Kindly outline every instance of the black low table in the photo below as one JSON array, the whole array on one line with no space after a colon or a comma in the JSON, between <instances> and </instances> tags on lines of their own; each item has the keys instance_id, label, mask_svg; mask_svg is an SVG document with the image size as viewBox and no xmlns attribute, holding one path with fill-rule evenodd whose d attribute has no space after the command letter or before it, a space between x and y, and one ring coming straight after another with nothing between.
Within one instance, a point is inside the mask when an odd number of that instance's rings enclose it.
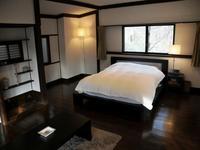
<instances>
[{"instance_id":1,"label":"black low table","mask_svg":"<svg viewBox=\"0 0 200 150\"><path fill-rule=\"evenodd\" d=\"M87 118L83 116L76 114L63 113L63 114L58 115L51 119L45 123L35 128L29 132L16 138L15 140L1 148L1 150L56 150L60 147L72 137L75 135L91 140L91 121ZM56 130L47 140L43 140L37 132L41 130L47 126L49 126L55 128Z\"/></svg>"}]
</instances>

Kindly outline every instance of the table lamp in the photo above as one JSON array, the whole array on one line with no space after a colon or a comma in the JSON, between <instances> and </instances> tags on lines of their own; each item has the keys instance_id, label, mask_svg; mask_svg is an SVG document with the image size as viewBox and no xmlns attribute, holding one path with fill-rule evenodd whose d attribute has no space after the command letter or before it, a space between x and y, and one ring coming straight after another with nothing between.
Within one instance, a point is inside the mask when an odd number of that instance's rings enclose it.
<instances>
[{"instance_id":1,"label":"table lamp","mask_svg":"<svg viewBox=\"0 0 200 150\"><path fill-rule=\"evenodd\" d=\"M175 73L179 73L179 70L175 69L174 70L175 60L175 55L176 55L180 54L181 50L181 45L173 45L170 47L169 54L172 54L173 56L173 67L172 72Z\"/></svg>"},{"instance_id":2,"label":"table lamp","mask_svg":"<svg viewBox=\"0 0 200 150\"><path fill-rule=\"evenodd\" d=\"M78 31L77 34L78 37L82 40L82 44L83 56L84 69L86 73L86 68L85 57L85 53L84 40L85 36L86 38L86 33L85 28L81 27L79 27L77 31Z\"/></svg>"}]
</instances>

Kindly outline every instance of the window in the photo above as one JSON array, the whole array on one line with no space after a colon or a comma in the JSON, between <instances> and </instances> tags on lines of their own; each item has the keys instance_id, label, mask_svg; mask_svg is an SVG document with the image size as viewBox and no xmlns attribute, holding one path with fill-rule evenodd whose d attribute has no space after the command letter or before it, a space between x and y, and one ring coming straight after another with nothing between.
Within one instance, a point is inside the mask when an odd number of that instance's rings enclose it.
<instances>
[{"instance_id":1,"label":"window","mask_svg":"<svg viewBox=\"0 0 200 150\"><path fill-rule=\"evenodd\" d=\"M18 62L21 61L23 61L23 55L22 42L20 41L7 41L5 42L1 42L0 45L0 65Z\"/></svg>"},{"instance_id":2,"label":"window","mask_svg":"<svg viewBox=\"0 0 200 150\"><path fill-rule=\"evenodd\" d=\"M149 39L148 52L151 53L167 53L169 52L169 48L173 45L174 26L170 25L172 26L149 26L148 29L149 35Z\"/></svg>"},{"instance_id":3,"label":"window","mask_svg":"<svg viewBox=\"0 0 200 150\"><path fill-rule=\"evenodd\" d=\"M49 64L51 62L50 55L50 49L49 42L49 38L45 36L46 37L42 37L42 44L43 58L43 63L45 64Z\"/></svg>"},{"instance_id":4,"label":"window","mask_svg":"<svg viewBox=\"0 0 200 150\"><path fill-rule=\"evenodd\" d=\"M125 27L123 28L124 36L124 46L123 50L126 52L134 52L153 53L161 53L166 54L169 52L169 48L173 45L174 37L174 25L150 25L148 26L131 26Z\"/></svg>"},{"instance_id":5,"label":"window","mask_svg":"<svg viewBox=\"0 0 200 150\"><path fill-rule=\"evenodd\" d=\"M125 30L125 50L128 52L145 52L145 44L146 32L146 28L144 27L126 27Z\"/></svg>"}]
</instances>

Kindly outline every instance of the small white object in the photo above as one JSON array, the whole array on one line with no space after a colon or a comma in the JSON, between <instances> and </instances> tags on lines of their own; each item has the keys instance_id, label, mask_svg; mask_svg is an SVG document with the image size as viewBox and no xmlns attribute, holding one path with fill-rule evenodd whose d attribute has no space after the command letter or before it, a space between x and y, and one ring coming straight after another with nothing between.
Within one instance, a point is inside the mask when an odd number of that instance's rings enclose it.
<instances>
[{"instance_id":1,"label":"small white object","mask_svg":"<svg viewBox=\"0 0 200 150\"><path fill-rule=\"evenodd\" d=\"M53 133L55 132L53 131L57 130L51 127L48 126L37 133L40 135L41 135L41 136L46 138Z\"/></svg>"},{"instance_id":2,"label":"small white object","mask_svg":"<svg viewBox=\"0 0 200 150\"><path fill-rule=\"evenodd\" d=\"M181 45L175 44L177 45L173 45L170 47L169 54L172 54L177 55L181 53Z\"/></svg>"}]
</instances>

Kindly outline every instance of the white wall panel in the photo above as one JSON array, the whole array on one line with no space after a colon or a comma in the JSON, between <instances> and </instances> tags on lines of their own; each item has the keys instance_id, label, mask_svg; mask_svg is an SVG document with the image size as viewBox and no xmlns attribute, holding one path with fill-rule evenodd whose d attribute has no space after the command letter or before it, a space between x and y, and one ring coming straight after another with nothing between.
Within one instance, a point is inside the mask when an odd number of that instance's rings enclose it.
<instances>
[{"instance_id":1,"label":"white wall panel","mask_svg":"<svg viewBox=\"0 0 200 150\"><path fill-rule=\"evenodd\" d=\"M57 28L57 19L42 18L41 19L41 34L44 35L53 34L57 34L58 33Z\"/></svg>"},{"instance_id":2,"label":"white wall panel","mask_svg":"<svg viewBox=\"0 0 200 150\"><path fill-rule=\"evenodd\" d=\"M121 52L122 46L122 26L116 26L114 27L107 27L106 30L105 39L107 51L116 52Z\"/></svg>"},{"instance_id":3,"label":"white wall panel","mask_svg":"<svg viewBox=\"0 0 200 150\"><path fill-rule=\"evenodd\" d=\"M39 80L37 62L36 54L35 41L34 32L33 27L28 27L27 30L28 45L26 45L26 41L23 41L24 60L25 59L30 59L33 61L27 62L23 62L9 65L5 66L0 66L0 78L1 78L5 77L9 79L9 86L10 86L26 81L31 79L35 81L31 83L30 83L14 88L8 90L4 92L5 99L13 97L24 93L32 90L39 91L40 91L40 87ZM10 41L17 39L25 39L25 29L23 28L5 28L0 30L0 40L5 40ZM24 66L29 66L30 62L30 66L33 71L34 72L24 74L17 76L16 73L22 71Z\"/></svg>"},{"instance_id":4,"label":"white wall panel","mask_svg":"<svg viewBox=\"0 0 200 150\"><path fill-rule=\"evenodd\" d=\"M38 91L40 91L40 86L39 79L38 68L37 59L36 50L35 43L34 30L32 27L28 28L27 29L27 34L29 39L30 39L28 43L29 57L30 58L33 60L30 62L30 65L33 70L33 72L31 72L31 76L34 81L32 84L33 88L33 90Z\"/></svg>"},{"instance_id":5,"label":"white wall panel","mask_svg":"<svg viewBox=\"0 0 200 150\"><path fill-rule=\"evenodd\" d=\"M41 29L42 35L49 35L50 53L51 60L52 64L54 62L60 61L59 46L58 35L51 35L54 34L58 34L57 19L41 18ZM57 80L57 79L61 78L60 71L60 63L56 63L56 64L45 65L45 71L46 83Z\"/></svg>"},{"instance_id":6,"label":"white wall panel","mask_svg":"<svg viewBox=\"0 0 200 150\"><path fill-rule=\"evenodd\" d=\"M60 57L59 59L59 49L58 40L58 36L51 36L49 37L50 45L50 49L51 57L51 61L52 63L58 61L59 61Z\"/></svg>"},{"instance_id":7,"label":"white wall panel","mask_svg":"<svg viewBox=\"0 0 200 150\"><path fill-rule=\"evenodd\" d=\"M62 78L66 78L67 79L73 77L82 73L84 69L82 65L83 63L83 59L81 47L81 43L80 39L77 35L77 29L79 26L79 19L77 18L62 18L58 20L59 30L59 37L60 53Z\"/></svg>"},{"instance_id":8,"label":"white wall panel","mask_svg":"<svg viewBox=\"0 0 200 150\"><path fill-rule=\"evenodd\" d=\"M100 10L100 25L108 25L127 24L134 24L149 23L176 22L185 21L189 21L200 20L200 15L199 11L200 1L198 0L183 0L185 1L169 2L167 3L153 4L136 6L124 7L119 8L111 9Z\"/></svg>"},{"instance_id":9,"label":"white wall panel","mask_svg":"<svg viewBox=\"0 0 200 150\"><path fill-rule=\"evenodd\" d=\"M61 76L60 75L60 63L56 63L54 64L50 64L52 65L45 66L45 73L46 83L57 80L58 78L59 80Z\"/></svg>"},{"instance_id":10,"label":"white wall panel","mask_svg":"<svg viewBox=\"0 0 200 150\"><path fill-rule=\"evenodd\" d=\"M176 44L180 44L181 46L181 54L188 55L192 55L194 47L196 32L196 24L194 23L183 23L185 24L181 23L183 24L176 24L175 42Z\"/></svg>"},{"instance_id":11,"label":"white wall panel","mask_svg":"<svg viewBox=\"0 0 200 150\"><path fill-rule=\"evenodd\" d=\"M83 73L92 74L97 72L97 53L96 32L96 17L95 15L91 15L86 17L81 18L81 25L86 31L86 36L84 38L84 49L85 65L84 69L85 69Z\"/></svg>"},{"instance_id":12,"label":"white wall panel","mask_svg":"<svg viewBox=\"0 0 200 150\"><path fill-rule=\"evenodd\" d=\"M27 24L33 24L35 23L34 10L33 0L0 0L0 23L4 23Z\"/></svg>"},{"instance_id":13,"label":"white wall panel","mask_svg":"<svg viewBox=\"0 0 200 150\"><path fill-rule=\"evenodd\" d=\"M195 21L200 21L200 15L199 11L200 1L198 0L184 0L186 1L172 2L137 6L125 7L112 9L100 10L100 25L108 25L137 24L160 23L174 22ZM176 33L175 44L181 44L182 48L181 54L186 55L191 55L193 52L194 42L196 31L196 25L193 23L189 24L177 24L176 29ZM185 74L186 80L192 81L192 87L200 87L200 68L195 68L191 66L191 59L186 59L178 58L176 60L175 67ZM106 39L107 41L107 51L114 51L118 52L121 51L121 45L117 44L122 42L120 40L121 31L115 27L110 27L113 29L109 29ZM105 68L106 66L110 65L110 54L106 61L101 61L101 69ZM172 58L168 58L169 60L169 71L172 67ZM127 57L137 57L135 56L124 56ZM160 58L163 59L168 59L166 58ZM113 34L113 39L112 37ZM144 56L139 56L142 57Z\"/></svg>"}]
</instances>

